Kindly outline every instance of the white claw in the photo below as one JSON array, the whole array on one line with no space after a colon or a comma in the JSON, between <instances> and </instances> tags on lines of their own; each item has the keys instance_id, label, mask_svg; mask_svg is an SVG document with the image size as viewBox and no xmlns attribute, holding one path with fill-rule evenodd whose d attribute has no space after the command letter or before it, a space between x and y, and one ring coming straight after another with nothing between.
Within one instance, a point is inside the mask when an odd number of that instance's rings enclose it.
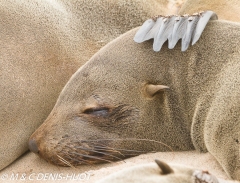
<instances>
[{"instance_id":1,"label":"white claw","mask_svg":"<svg viewBox=\"0 0 240 183\"><path fill-rule=\"evenodd\" d=\"M158 21L156 21L154 26L153 27L147 34L144 38L144 41L154 38L154 36L155 36L162 25L163 23L163 18L161 17L156 20Z\"/></svg>"},{"instance_id":2,"label":"white claw","mask_svg":"<svg viewBox=\"0 0 240 183\"><path fill-rule=\"evenodd\" d=\"M192 45L193 45L197 42L201 35L203 31L209 20L217 20L218 18L216 14L217 13L215 13L212 11L205 11L207 12L203 12L201 15L197 25L193 34Z\"/></svg>"},{"instance_id":3,"label":"white claw","mask_svg":"<svg viewBox=\"0 0 240 183\"><path fill-rule=\"evenodd\" d=\"M185 32L187 28L187 22L188 24L187 17L179 17L179 20L176 21L173 27L173 30L171 36L167 39L169 40L168 43L168 47L169 49L173 49L180 38L181 39L183 37Z\"/></svg>"},{"instance_id":4,"label":"white claw","mask_svg":"<svg viewBox=\"0 0 240 183\"><path fill-rule=\"evenodd\" d=\"M141 43L145 41L144 39L148 32L151 30L155 23L155 21L151 19L149 19L144 22L144 23L137 32L134 38L134 41L138 43Z\"/></svg>"},{"instance_id":5,"label":"white claw","mask_svg":"<svg viewBox=\"0 0 240 183\"><path fill-rule=\"evenodd\" d=\"M166 19L165 20L165 21L160 28L157 34L156 33L154 37L153 50L157 52L158 50L159 52L161 48L164 43L171 35L174 23L175 23L175 18L174 16Z\"/></svg>"},{"instance_id":6,"label":"white claw","mask_svg":"<svg viewBox=\"0 0 240 183\"><path fill-rule=\"evenodd\" d=\"M173 49L179 40L182 39L182 43L181 48L182 51L186 51L188 49L191 39L193 45L197 42L209 20L214 20L218 19L217 15L211 11L207 11L205 12L196 13L191 16L187 14L182 16L160 16L156 17L156 22L152 19L146 20L141 27L137 32L134 38L134 42L140 43L153 38L154 39L153 46L153 51L160 51L164 42L168 40L168 48Z\"/></svg>"},{"instance_id":7,"label":"white claw","mask_svg":"<svg viewBox=\"0 0 240 183\"><path fill-rule=\"evenodd\" d=\"M199 16L195 16L190 19L192 20L186 20L188 21L186 33L184 35L182 39L182 44L181 51L186 51L189 46L190 40L191 42L192 35L199 20Z\"/></svg>"}]
</instances>

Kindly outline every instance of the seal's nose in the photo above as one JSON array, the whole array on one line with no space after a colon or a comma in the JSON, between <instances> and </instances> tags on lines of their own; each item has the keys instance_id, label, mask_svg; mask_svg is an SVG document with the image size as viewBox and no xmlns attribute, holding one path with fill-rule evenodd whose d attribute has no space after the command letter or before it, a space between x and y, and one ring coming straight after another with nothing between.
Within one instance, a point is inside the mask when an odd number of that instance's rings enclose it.
<instances>
[{"instance_id":1,"label":"seal's nose","mask_svg":"<svg viewBox=\"0 0 240 183\"><path fill-rule=\"evenodd\" d=\"M30 139L28 143L29 148L32 152L37 153L39 152L37 144L35 140L34 139Z\"/></svg>"}]
</instances>

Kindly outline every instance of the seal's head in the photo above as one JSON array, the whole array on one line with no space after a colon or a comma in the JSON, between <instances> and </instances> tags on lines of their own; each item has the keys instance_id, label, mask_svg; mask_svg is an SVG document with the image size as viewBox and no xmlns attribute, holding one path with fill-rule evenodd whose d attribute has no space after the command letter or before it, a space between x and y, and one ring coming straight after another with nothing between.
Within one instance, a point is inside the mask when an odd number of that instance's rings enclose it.
<instances>
[{"instance_id":1,"label":"seal's head","mask_svg":"<svg viewBox=\"0 0 240 183\"><path fill-rule=\"evenodd\" d=\"M180 106L173 106L172 100L178 100L175 96L180 89L176 89L175 86L171 86L173 82L171 74L168 73L168 68L173 60L175 51L167 60L168 49L164 47L161 55L152 51L151 43L147 43L138 45L132 41L133 37L136 32L136 28L120 37L103 48L75 73L63 89L53 110L44 123L35 132L30 138L29 143L29 148L36 153L48 161L58 165L75 165L93 163L106 162L139 154L143 152L170 150L168 146L175 150L188 150L193 148L190 136L190 130L184 121L181 112ZM167 145L167 146L154 142L159 141ZM173 119L173 115L177 112L178 116Z\"/></svg>"}]
</instances>

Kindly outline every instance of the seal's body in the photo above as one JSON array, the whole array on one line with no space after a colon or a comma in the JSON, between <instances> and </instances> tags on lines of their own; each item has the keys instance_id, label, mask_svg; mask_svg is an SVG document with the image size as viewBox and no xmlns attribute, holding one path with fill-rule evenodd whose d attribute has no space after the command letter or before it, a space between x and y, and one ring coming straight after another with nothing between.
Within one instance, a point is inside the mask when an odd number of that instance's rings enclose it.
<instances>
[{"instance_id":1,"label":"seal's body","mask_svg":"<svg viewBox=\"0 0 240 183\"><path fill-rule=\"evenodd\" d=\"M61 90L73 73L104 45L121 34L141 24L145 19L159 13L166 14L167 8L167 0L155 1L148 3L145 1L125 1L119 0L101 1L95 0L91 1L77 0L46 1L30 0L11 0L0 2L0 79L0 132L1 136L0 141L0 170L8 165L21 155L27 150L27 140L39 125L44 121L51 111Z\"/></svg>"},{"instance_id":2,"label":"seal's body","mask_svg":"<svg viewBox=\"0 0 240 183\"><path fill-rule=\"evenodd\" d=\"M166 146L150 141L135 139L151 139L168 145L174 150L187 150L195 148L203 152L208 151L215 156L226 172L232 177L238 179L239 147L239 137L240 125L239 121L240 101L240 64L239 60L240 50L240 25L225 21L211 21L208 25L197 44L191 47L185 52L180 51L179 42L174 50L169 50L165 43L159 53L152 51L152 40L138 45L132 41L137 29L132 30L116 39L104 47L74 74L62 91L54 108L45 122L30 138L30 148L48 161L60 165L76 165L88 163L94 163L116 159L124 155L128 156L133 149L135 154L153 150L158 151L170 150Z\"/></svg>"}]
</instances>

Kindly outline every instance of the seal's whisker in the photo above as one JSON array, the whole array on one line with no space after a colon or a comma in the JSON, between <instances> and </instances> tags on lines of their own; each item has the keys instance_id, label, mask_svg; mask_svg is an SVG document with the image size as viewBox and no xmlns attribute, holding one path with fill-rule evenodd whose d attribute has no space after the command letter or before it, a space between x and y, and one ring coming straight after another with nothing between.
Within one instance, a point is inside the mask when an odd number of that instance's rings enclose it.
<instances>
[{"instance_id":1,"label":"seal's whisker","mask_svg":"<svg viewBox=\"0 0 240 183\"><path fill-rule=\"evenodd\" d=\"M149 152L147 151L142 151L134 150L124 149L120 149L116 148L116 150L124 151L131 152L145 153ZM157 151L152 151L150 152L155 153Z\"/></svg>"},{"instance_id":2,"label":"seal's whisker","mask_svg":"<svg viewBox=\"0 0 240 183\"><path fill-rule=\"evenodd\" d=\"M112 149L113 151L111 152L116 152L122 155L122 156L126 156L127 155L120 152L121 151L127 151L132 152L145 153L149 151L142 151L134 150L122 149L114 148L107 146L95 146L94 144L94 149L96 147L100 149L98 150L104 149L106 152L105 148ZM157 151L151 151L151 153L155 153Z\"/></svg>"},{"instance_id":3,"label":"seal's whisker","mask_svg":"<svg viewBox=\"0 0 240 183\"><path fill-rule=\"evenodd\" d=\"M108 153L105 153L103 152L90 149L81 147L75 147L78 149L86 150L91 152L95 152L96 153L105 155L115 158L119 160L123 161L125 161L120 158L116 156L112 155Z\"/></svg>"},{"instance_id":4,"label":"seal's whisker","mask_svg":"<svg viewBox=\"0 0 240 183\"><path fill-rule=\"evenodd\" d=\"M130 138L127 138L123 139L103 139L91 140L87 140L87 142L91 141L95 142L102 141L144 141L157 143L165 146L171 150L173 153L173 149L171 147L164 143L160 141L147 139L142 139Z\"/></svg>"},{"instance_id":5,"label":"seal's whisker","mask_svg":"<svg viewBox=\"0 0 240 183\"><path fill-rule=\"evenodd\" d=\"M78 162L87 164L88 165L92 165L92 163L87 161L88 160L84 160L83 158L78 157L78 159L71 157L76 155L72 153L70 153L68 151L68 155L70 159Z\"/></svg>"},{"instance_id":6,"label":"seal's whisker","mask_svg":"<svg viewBox=\"0 0 240 183\"><path fill-rule=\"evenodd\" d=\"M129 151L134 152L145 153L149 151L144 151L132 150L124 149L114 148L107 146L98 146L100 145L96 146L94 144L94 149L96 147L100 149L98 150L104 149L106 151L109 149L113 150L112 151L112 152L116 152L124 156L125 155L120 152L121 151ZM152 151L150 152L154 153L157 151ZM108 149L106 149L107 147Z\"/></svg>"},{"instance_id":7,"label":"seal's whisker","mask_svg":"<svg viewBox=\"0 0 240 183\"><path fill-rule=\"evenodd\" d=\"M69 151L67 154L68 156L71 161L74 160L75 161L84 163L88 165L92 165L92 163L88 162L85 160L81 158L78 158L81 160L76 159L72 157L71 156L69 153Z\"/></svg>"},{"instance_id":8,"label":"seal's whisker","mask_svg":"<svg viewBox=\"0 0 240 183\"><path fill-rule=\"evenodd\" d=\"M125 156L129 157L141 155L139 154L125 154Z\"/></svg>"},{"instance_id":9,"label":"seal's whisker","mask_svg":"<svg viewBox=\"0 0 240 183\"><path fill-rule=\"evenodd\" d=\"M73 152L69 154L71 154L75 155L73 154L80 156L88 158L92 158L93 159L105 161L111 163L112 163L112 161L105 159L94 156L81 154L80 153Z\"/></svg>"},{"instance_id":10,"label":"seal's whisker","mask_svg":"<svg viewBox=\"0 0 240 183\"><path fill-rule=\"evenodd\" d=\"M94 146L94 149L99 150L104 150L106 153L106 151L113 152L117 153L123 156L125 155L120 152L121 151L116 151L116 149L111 147L102 145L102 146L97 145L96 147L94 144L93 148Z\"/></svg>"},{"instance_id":11,"label":"seal's whisker","mask_svg":"<svg viewBox=\"0 0 240 183\"><path fill-rule=\"evenodd\" d=\"M85 163L87 165L92 165L94 164L90 162L86 162L88 161L81 159L83 158L79 158L80 160L73 158L71 159L74 160L76 162Z\"/></svg>"},{"instance_id":12,"label":"seal's whisker","mask_svg":"<svg viewBox=\"0 0 240 183\"><path fill-rule=\"evenodd\" d=\"M70 164L72 163L70 163L59 155L56 156L58 157L60 161L69 166L75 169L76 168L72 165Z\"/></svg>"},{"instance_id":13,"label":"seal's whisker","mask_svg":"<svg viewBox=\"0 0 240 183\"><path fill-rule=\"evenodd\" d=\"M118 153L119 154L124 157L126 156L119 151L117 151L114 149L109 149L103 148L99 148L96 146L94 146L94 149L97 150L104 150L106 152ZM97 148L96 149L96 147L97 147Z\"/></svg>"},{"instance_id":14,"label":"seal's whisker","mask_svg":"<svg viewBox=\"0 0 240 183\"><path fill-rule=\"evenodd\" d=\"M99 150L104 149L104 151L108 151L117 153L123 156L124 157L125 157L124 154L123 155L120 151L116 151L116 149L108 146L106 146L98 142L97 143L91 142L87 144L93 144L94 146L93 145L94 149L100 148L99 149ZM95 145L96 144L98 145Z\"/></svg>"},{"instance_id":15,"label":"seal's whisker","mask_svg":"<svg viewBox=\"0 0 240 183\"><path fill-rule=\"evenodd\" d=\"M70 159L73 160L77 162L83 163L87 165L94 165L92 163L87 161L83 159L78 157L80 159L72 158Z\"/></svg>"}]
</instances>

